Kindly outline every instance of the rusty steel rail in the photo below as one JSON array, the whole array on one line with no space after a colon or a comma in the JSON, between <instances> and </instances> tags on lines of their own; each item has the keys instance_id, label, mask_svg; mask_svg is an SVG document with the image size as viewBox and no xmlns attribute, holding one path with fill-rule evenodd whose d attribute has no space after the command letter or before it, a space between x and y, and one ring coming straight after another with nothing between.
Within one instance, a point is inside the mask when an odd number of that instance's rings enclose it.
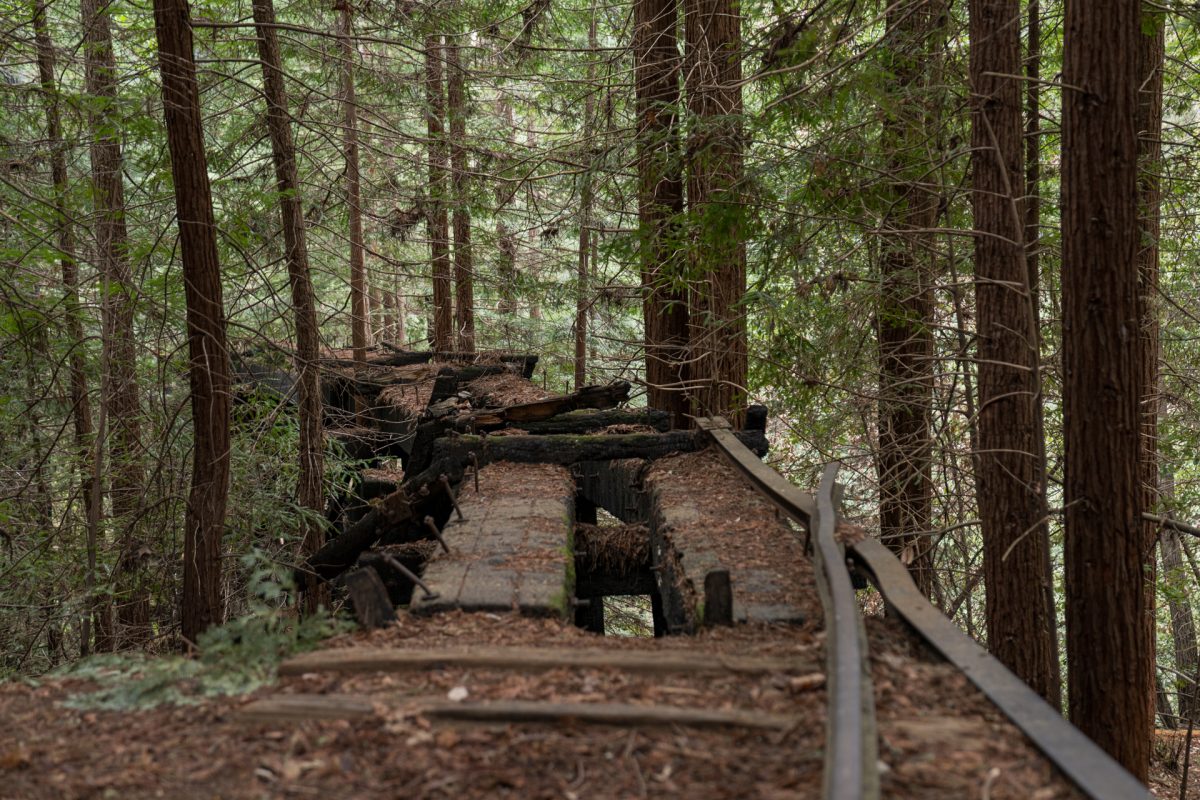
<instances>
[{"instance_id":1,"label":"rusty steel rail","mask_svg":"<svg viewBox=\"0 0 1200 800\"><path fill-rule=\"evenodd\" d=\"M838 516L834 501L838 464L827 466L817 498L798 489L765 464L737 439L726 420L718 418L697 419L698 427L707 433L720 451L762 495L810 533L816 569L815 573L825 613L828 714L823 797L827 800L875 800L880 796L877 762L877 734L864 628L851 578L845 564L845 554L834 535Z\"/></svg>"}]
</instances>

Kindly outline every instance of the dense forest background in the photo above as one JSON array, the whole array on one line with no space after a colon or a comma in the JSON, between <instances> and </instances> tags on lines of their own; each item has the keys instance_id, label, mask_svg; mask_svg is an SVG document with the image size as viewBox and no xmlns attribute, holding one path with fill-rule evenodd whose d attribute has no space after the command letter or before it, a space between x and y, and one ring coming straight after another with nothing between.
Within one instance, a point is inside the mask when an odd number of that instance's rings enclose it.
<instances>
[{"instance_id":1,"label":"dense forest background","mask_svg":"<svg viewBox=\"0 0 1200 800\"><path fill-rule=\"evenodd\" d=\"M1045 538L1049 561L1054 671L1066 663L1064 537L1064 383L1064 226L1074 195L1064 195L1064 46L1072 36L1101 53L1084 24L1069 35L1063 2L835 1L599 4L577 0L310 3L302 0L273 8L295 163L307 256L319 345L330 350L385 342L400 347L534 352L542 356L535 379L556 392L620 377L646 387L646 331L673 313L670 299L646 319L645 106L639 106L636 22L705 13L734 26L717 84L738 98L705 110L700 64L683 54L686 25L671 44L682 94L664 103L684 143L666 154L696 169L714 123L739 157L720 202L695 215L705 187L689 177L678 222L650 250L692 254L655 287L670 298L703 279L704 252L744 262L744 289L699 312L743 324L748 371L734 397L771 408L772 462L799 485L814 485L824 462L841 459L850 516L895 538L933 600L973 636L989 639L983 530L989 485L981 461L987 365L1012 359L982 350L981 319L996 321L978 288L994 280L981 267L980 151L1004 135L972 119L983 81L998 79L1017 104L1022 169L996 177L1000 213L1018 221L1028 316L1012 323L1038 383L1043 474L1026 486L1045 508L1014 540ZM194 444L185 295L154 16L143 2L0 1L0 612L0 675L36 674L96 649L177 649L181 628L185 521ZM1192 5L1146 3L1131 30L1162 45L1160 61L1127 85L1144 96L1161 77L1161 132L1141 124L1141 176L1162 198L1141 208L1138 242L1158 249L1157 285L1138 284L1156 327L1154 469L1144 513L1160 548L1141 553L1154 584L1158 702L1164 722L1197 714L1195 609L1200 572L1189 522L1200 520L1197 243L1198 28ZM290 370L298 340L295 287L282 222L255 3L203 0L190 4L191 27L230 353ZM283 599L266 585L289 576L320 513L303 493L300 417L276 397L244 393L233 412L230 490L220 547L226 620ZM971 64L1004 29L1020 44L1011 72ZM355 464L331 448L316 497L345 483ZM111 32L111 67L105 67L97 20ZM976 28L988 6L1015 12ZM454 275L456 316L434 294L448 291ZM918 426L898 436L896 406ZM104 144L119 146L118 161L103 161Z\"/></svg>"}]
</instances>

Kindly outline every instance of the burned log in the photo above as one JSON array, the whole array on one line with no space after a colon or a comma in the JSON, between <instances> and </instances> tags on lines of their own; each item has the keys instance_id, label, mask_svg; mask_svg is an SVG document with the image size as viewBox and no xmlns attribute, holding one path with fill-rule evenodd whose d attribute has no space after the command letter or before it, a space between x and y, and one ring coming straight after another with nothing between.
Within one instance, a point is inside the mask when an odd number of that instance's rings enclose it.
<instances>
[{"instance_id":1,"label":"burned log","mask_svg":"<svg viewBox=\"0 0 1200 800\"><path fill-rule=\"evenodd\" d=\"M709 440L703 431L672 431L667 433L647 433L616 435L555 435L543 436L523 435L493 436L464 435L442 438L432 444L432 465L410 479L405 485L423 486L436 481L441 474L448 475L453 482L460 481L473 453L480 466L499 461L569 465L581 462L626 459L656 459L675 453L699 451L708 447ZM769 446L764 433L760 431L739 431L734 435L760 457L767 453Z\"/></svg>"},{"instance_id":2,"label":"burned log","mask_svg":"<svg viewBox=\"0 0 1200 800\"><path fill-rule=\"evenodd\" d=\"M432 457L432 443L451 430L474 433L498 430L518 421L530 433L580 433L585 431L571 429L577 424L584 426L581 418L551 422L556 417L585 409L607 410L627 400L630 389L628 382L620 381L602 387L587 387L569 395L542 401L455 415L450 408L418 425L411 447L412 458L406 467L415 474L428 467ZM644 420L638 412L616 412L615 418ZM656 416L664 412L642 412L657 427L663 423ZM549 423L546 430L529 430L539 422ZM593 430L606 424L597 420L598 424L585 430Z\"/></svg>"}]
</instances>

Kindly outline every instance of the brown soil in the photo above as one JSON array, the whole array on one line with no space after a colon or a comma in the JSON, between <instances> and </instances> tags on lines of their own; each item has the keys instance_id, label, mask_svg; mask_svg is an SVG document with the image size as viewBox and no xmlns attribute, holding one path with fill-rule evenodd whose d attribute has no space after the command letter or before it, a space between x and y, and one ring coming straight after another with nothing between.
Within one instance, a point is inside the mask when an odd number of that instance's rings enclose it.
<instances>
[{"instance_id":1,"label":"brown soil","mask_svg":"<svg viewBox=\"0 0 1200 800\"><path fill-rule=\"evenodd\" d=\"M1008 719L952 666L936 658L897 621L868 616L867 627L879 737L879 760L888 767L881 777L883 797L908 800L961 800L965 798L989 798L993 800L1054 800L1083 797L1040 754Z\"/></svg>"}]
</instances>

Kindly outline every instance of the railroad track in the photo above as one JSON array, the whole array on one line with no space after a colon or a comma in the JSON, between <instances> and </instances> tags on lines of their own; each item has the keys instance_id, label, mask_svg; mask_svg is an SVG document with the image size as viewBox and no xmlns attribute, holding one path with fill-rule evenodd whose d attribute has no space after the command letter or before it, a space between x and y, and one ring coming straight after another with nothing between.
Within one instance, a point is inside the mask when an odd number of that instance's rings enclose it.
<instances>
[{"instance_id":1,"label":"railroad track","mask_svg":"<svg viewBox=\"0 0 1200 800\"><path fill-rule=\"evenodd\" d=\"M723 418L701 418L697 426L709 436L719 452L743 475L749 484L808 532L825 616L828 687L828 721L824 789L825 800L874 800L879 797L878 740L864 626L847 562L851 560L866 573L887 604L888 611L902 618L930 647L958 669L973 684L1087 797L1096 800L1143 800L1151 795L1137 780L943 614L918 591L906 568L877 540L867 538L844 547L836 538L840 487L836 484L837 464L827 466L816 497L793 486L741 443Z\"/></svg>"}]
</instances>

